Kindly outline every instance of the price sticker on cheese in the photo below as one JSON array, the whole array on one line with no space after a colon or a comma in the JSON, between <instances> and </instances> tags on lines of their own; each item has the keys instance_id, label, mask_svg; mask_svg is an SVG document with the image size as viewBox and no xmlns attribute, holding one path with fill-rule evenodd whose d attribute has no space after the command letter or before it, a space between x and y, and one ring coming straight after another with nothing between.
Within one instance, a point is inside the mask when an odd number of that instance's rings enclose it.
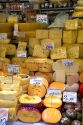
<instances>
[{"instance_id":1,"label":"price sticker on cheese","mask_svg":"<svg viewBox=\"0 0 83 125\"><path fill-rule=\"evenodd\" d=\"M17 57L22 57L20 58L27 57L27 51L17 51Z\"/></svg>"},{"instance_id":2,"label":"price sticker on cheese","mask_svg":"<svg viewBox=\"0 0 83 125\"><path fill-rule=\"evenodd\" d=\"M23 32L18 32L17 36L23 38L25 37L25 33Z\"/></svg>"},{"instance_id":3,"label":"price sticker on cheese","mask_svg":"<svg viewBox=\"0 0 83 125\"><path fill-rule=\"evenodd\" d=\"M47 23L48 25L48 16L45 14L38 14L36 17L36 21L38 22Z\"/></svg>"},{"instance_id":4,"label":"price sticker on cheese","mask_svg":"<svg viewBox=\"0 0 83 125\"><path fill-rule=\"evenodd\" d=\"M52 96L55 95L60 95L61 94L61 90L59 89L53 89L49 88L47 91L47 94Z\"/></svg>"},{"instance_id":5,"label":"price sticker on cheese","mask_svg":"<svg viewBox=\"0 0 83 125\"><path fill-rule=\"evenodd\" d=\"M13 73L19 73L20 68L18 67L20 66L16 65L9 64L8 67L8 72Z\"/></svg>"},{"instance_id":6,"label":"price sticker on cheese","mask_svg":"<svg viewBox=\"0 0 83 125\"><path fill-rule=\"evenodd\" d=\"M51 50L55 48L54 43L48 43L50 42L44 44L44 48L47 49Z\"/></svg>"},{"instance_id":7,"label":"price sticker on cheese","mask_svg":"<svg viewBox=\"0 0 83 125\"><path fill-rule=\"evenodd\" d=\"M34 85L38 85L38 86L42 85L42 78L38 77L32 77L30 80L30 84Z\"/></svg>"},{"instance_id":8,"label":"price sticker on cheese","mask_svg":"<svg viewBox=\"0 0 83 125\"><path fill-rule=\"evenodd\" d=\"M66 66L72 66L74 62L73 60L64 59L63 61L62 59L62 64L64 64Z\"/></svg>"},{"instance_id":9,"label":"price sticker on cheese","mask_svg":"<svg viewBox=\"0 0 83 125\"><path fill-rule=\"evenodd\" d=\"M0 108L0 125L7 125L8 117L8 109L6 108Z\"/></svg>"},{"instance_id":10,"label":"price sticker on cheese","mask_svg":"<svg viewBox=\"0 0 83 125\"><path fill-rule=\"evenodd\" d=\"M75 92L64 92L63 95L63 102L66 102L71 103L69 102L73 103L76 103L77 101L77 93Z\"/></svg>"},{"instance_id":11,"label":"price sticker on cheese","mask_svg":"<svg viewBox=\"0 0 83 125\"><path fill-rule=\"evenodd\" d=\"M7 33L0 33L0 39L7 39Z\"/></svg>"}]
</instances>

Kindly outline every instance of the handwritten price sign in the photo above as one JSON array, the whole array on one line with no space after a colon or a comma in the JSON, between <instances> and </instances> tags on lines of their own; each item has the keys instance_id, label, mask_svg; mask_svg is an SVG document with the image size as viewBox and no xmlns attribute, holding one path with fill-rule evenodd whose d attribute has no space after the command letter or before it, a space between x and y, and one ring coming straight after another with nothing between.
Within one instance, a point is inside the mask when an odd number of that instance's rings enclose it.
<instances>
[{"instance_id":1,"label":"handwritten price sign","mask_svg":"<svg viewBox=\"0 0 83 125\"><path fill-rule=\"evenodd\" d=\"M19 57L23 58L27 57L27 51L17 51L17 57Z\"/></svg>"},{"instance_id":2,"label":"handwritten price sign","mask_svg":"<svg viewBox=\"0 0 83 125\"><path fill-rule=\"evenodd\" d=\"M14 65L10 64L8 66L8 72L15 73L19 73L19 69L20 70L18 65Z\"/></svg>"},{"instance_id":3,"label":"handwritten price sign","mask_svg":"<svg viewBox=\"0 0 83 125\"><path fill-rule=\"evenodd\" d=\"M42 83L42 78L36 77L32 77L30 80L30 84L35 85L36 85L40 86Z\"/></svg>"},{"instance_id":4,"label":"handwritten price sign","mask_svg":"<svg viewBox=\"0 0 83 125\"><path fill-rule=\"evenodd\" d=\"M59 89L53 89L49 88L47 91L47 94L52 96L55 95L60 95L61 94L61 90Z\"/></svg>"},{"instance_id":5,"label":"handwritten price sign","mask_svg":"<svg viewBox=\"0 0 83 125\"><path fill-rule=\"evenodd\" d=\"M44 14L39 14L36 16L36 20L37 22L48 23L48 16Z\"/></svg>"}]
</instances>

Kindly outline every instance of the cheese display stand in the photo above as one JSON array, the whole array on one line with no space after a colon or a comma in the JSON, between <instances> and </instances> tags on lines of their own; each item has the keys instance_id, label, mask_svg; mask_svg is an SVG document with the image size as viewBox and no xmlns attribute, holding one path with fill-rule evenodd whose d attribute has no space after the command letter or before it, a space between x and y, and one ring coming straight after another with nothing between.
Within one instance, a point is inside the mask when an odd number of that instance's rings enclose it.
<instances>
[{"instance_id":1,"label":"cheese display stand","mask_svg":"<svg viewBox=\"0 0 83 125\"><path fill-rule=\"evenodd\" d=\"M83 125L83 18L83 0L39 0L17 0L19 1L11 0L0 0L1 5L0 6L1 11L0 16L0 125Z\"/></svg>"}]
</instances>

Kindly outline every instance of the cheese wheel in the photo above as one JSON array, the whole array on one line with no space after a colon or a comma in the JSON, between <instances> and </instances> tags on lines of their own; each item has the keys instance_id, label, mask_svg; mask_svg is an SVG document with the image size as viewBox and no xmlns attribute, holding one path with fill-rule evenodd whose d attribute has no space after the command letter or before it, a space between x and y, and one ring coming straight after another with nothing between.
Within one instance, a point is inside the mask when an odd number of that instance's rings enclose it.
<instances>
[{"instance_id":1,"label":"cheese wheel","mask_svg":"<svg viewBox=\"0 0 83 125\"><path fill-rule=\"evenodd\" d=\"M59 89L63 92L65 89L65 84L62 82L54 82L50 84L49 88Z\"/></svg>"},{"instance_id":2,"label":"cheese wheel","mask_svg":"<svg viewBox=\"0 0 83 125\"><path fill-rule=\"evenodd\" d=\"M30 108L22 108L18 110L17 115L18 119L23 122L28 123L32 123L39 122L41 119L41 113L39 112L40 111L34 108L28 107Z\"/></svg>"},{"instance_id":3,"label":"cheese wheel","mask_svg":"<svg viewBox=\"0 0 83 125\"><path fill-rule=\"evenodd\" d=\"M44 101L43 99L43 103L46 107L57 108L58 108L62 106L62 101L58 98L57 98L54 96L47 96L49 97L45 97Z\"/></svg>"},{"instance_id":4,"label":"cheese wheel","mask_svg":"<svg viewBox=\"0 0 83 125\"><path fill-rule=\"evenodd\" d=\"M51 123L58 123L61 119L61 115L60 111L54 108L49 108L45 109L42 113L42 118L44 122Z\"/></svg>"}]
</instances>

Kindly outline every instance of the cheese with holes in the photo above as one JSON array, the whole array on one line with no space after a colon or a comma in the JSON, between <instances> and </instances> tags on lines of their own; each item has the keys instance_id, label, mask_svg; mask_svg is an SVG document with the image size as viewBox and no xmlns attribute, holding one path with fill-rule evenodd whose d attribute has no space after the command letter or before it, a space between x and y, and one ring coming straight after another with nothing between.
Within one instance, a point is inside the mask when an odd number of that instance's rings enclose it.
<instances>
[{"instance_id":1,"label":"cheese with holes","mask_svg":"<svg viewBox=\"0 0 83 125\"><path fill-rule=\"evenodd\" d=\"M61 39L59 38L57 39L45 39L41 40L41 45L46 49L53 49L57 47L61 46Z\"/></svg>"},{"instance_id":2,"label":"cheese with holes","mask_svg":"<svg viewBox=\"0 0 83 125\"><path fill-rule=\"evenodd\" d=\"M56 49L52 50L50 55L51 59L60 59L67 58L67 54L66 47L57 47L59 48L54 48Z\"/></svg>"},{"instance_id":3,"label":"cheese with holes","mask_svg":"<svg viewBox=\"0 0 83 125\"><path fill-rule=\"evenodd\" d=\"M8 120L9 122L13 122L17 120L17 114L16 116L17 112L17 108L9 108L8 113Z\"/></svg>"},{"instance_id":4,"label":"cheese with holes","mask_svg":"<svg viewBox=\"0 0 83 125\"><path fill-rule=\"evenodd\" d=\"M57 82L65 82L66 81L65 74L65 70L56 70L53 74L53 80ZM60 74L61 74L61 75L60 76Z\"/></svg>"},{"instance_id":5,"label":"cheese with holes","mask_svg":"<svg viewBox=\"0 0 83 125\"><path fill-rule=\"evenodd\" d=\"M79 30L78 32L77 43L83 43L83 30Z\"/></svg>"},{"instance_id":6,"label":"cheese with holes","mask_svg":"<svg viewBox=\"0 0 83 125\"><path fill-rule=\"evenodd\" d=\"M33 57L46 58L49 56L49 50L45 49L40 45L36 44L38 45L35 45L33 53Z\"/></svg>"},{"instance_id":7,"label":"cheese with holes","mask_svg":"<svg viewBox=\"0 0 83 125\"><path fill-rule=\"evenodd\" d=\"M48 30L36 30L36 38L39 39L47 39L48 37Z\"/></svg>"},{"instance_id":8,"label":"cheese with holes","mask_svg":"<svg viewBox=\"0 0 83 125\"><path fill-rule=\"evenodd\" d=\"M61 40L62 36L62 29L50 29L49 32L49 38L52 39L56 39L60 38Z\"/></svg>"},{"instance_id":9,"label":"cheese with holes","mask_svg":"<svg viewBox=\"0 0 83 125\"><path fill-rule=\"evenodd\" d=\"M67 50L68 58L74 58L72 59L76 58L79 58L79 46L76 44L74 45L69 46Z\"/></svg>"},{"instance_id":10,"label":"cheese with holes","mask_svg":"<svg viewBox=\"0 0 83 125\"><path fill-rule=\"evenodd\" d=\"M77 31L69 31L65 30L64 32L63 30L63 43L66 44L72 44L76 43L77 35Z\"/></svg>"}]
</instances>

